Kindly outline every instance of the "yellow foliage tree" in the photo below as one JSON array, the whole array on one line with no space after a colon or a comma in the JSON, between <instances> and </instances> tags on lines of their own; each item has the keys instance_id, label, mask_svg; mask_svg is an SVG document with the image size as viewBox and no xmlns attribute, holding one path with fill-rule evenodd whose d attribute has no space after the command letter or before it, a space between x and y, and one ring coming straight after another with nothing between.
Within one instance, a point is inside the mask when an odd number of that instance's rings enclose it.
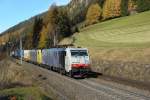
<instances>
[{"instance_id":1,"label":"yellow foliage tree","mask_svg":"<svg viewBox=\"0 0 150 100\"><path fill-rule=\"evenodd\" d=\"M100 20L101 16L101 12L102 10L99 4L97 2L96 4L92 4L89 8L87 12L86 19L86 24L88 25L96 23Z\"/></svg>"},{"instance_id":2,"label":"yellow foliage tree","mask_svg":"<svg viewBox=\"0 0 150 100\"><path fill-rule=\"evenodd\" d=\"M2 45L2 41L3 43L1 36L0 38L0 46Z\"/></svg>"},{"instance_id":3,"label":"yellow foliage tree","mask_svg":"<svg viewBox=\"0 0 150 100\"><path fill-rule=\"evenodd\" d=\"M58 19L59 9L56 4L52 4L45 17L44 16L44 20L43 23L44 21L44 26L48 27L47 28L46 32L47 30L48 40L47 41L48 47L54 45L58 44L57 43L58 38L55 36L57 36L57 32L58 26L57 27L58 21Z\"/></svg>"},{"instance_id":4,"label":"yellow foliage tree","mask_svg":"<svg viewBox=\"0 0 150 100\"><path fill-rule=\"evenodd\" d=\"M121 15L121 0L105 0L104 6L103 9L103 19L107 19L111 18L118 17Z\"/></svg>"},{"instance_id":5,"label":"yellow foliage tree","mask_svg":"<svg viewBox=\"0 0 150 100\"><path fill-rule=\"evenodd\" d=\"M45 48L47 44L46 45L47 41L48 35L47 37L48 33L47 35L48 31L47 27L43 27L43 28L40 34L40 39L38 47L41 48Z\"/></svg>"}]
</instances>

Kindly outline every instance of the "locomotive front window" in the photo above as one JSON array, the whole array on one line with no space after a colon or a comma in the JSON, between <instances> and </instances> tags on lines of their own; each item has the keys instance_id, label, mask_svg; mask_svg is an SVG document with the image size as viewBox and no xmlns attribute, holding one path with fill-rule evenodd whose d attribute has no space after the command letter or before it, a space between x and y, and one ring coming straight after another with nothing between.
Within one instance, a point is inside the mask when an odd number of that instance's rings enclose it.
<instances>
[{"instance_id":1,"label":"locomotive front window","mask_svg":"<svg viewBox=\"0 0 150 100\"><path fill-rule=\"evenodd\" d=\"M71 50L71 56L88 56L87 51L85 50Z\"/></svg>"}]
</instances>

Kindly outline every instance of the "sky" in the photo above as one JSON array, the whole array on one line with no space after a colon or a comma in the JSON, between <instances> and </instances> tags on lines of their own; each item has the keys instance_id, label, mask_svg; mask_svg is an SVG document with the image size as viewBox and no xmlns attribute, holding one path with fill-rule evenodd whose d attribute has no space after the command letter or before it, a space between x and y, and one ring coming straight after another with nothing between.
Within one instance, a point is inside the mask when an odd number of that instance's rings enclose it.
<instances>
[{"instance_id":1,"label":"sky","mask_svg":"<svg viewBox=\"0 0 150 100\"><path fill-rule=\"evenodd\" d=\"M0 0L0 33L17 24L22 21L26 20L30 18L47 10L48 10L48 9L52 3L56 3L58 5L63 5L68 4L70 0Z\"/></svg>"}]
</instances>

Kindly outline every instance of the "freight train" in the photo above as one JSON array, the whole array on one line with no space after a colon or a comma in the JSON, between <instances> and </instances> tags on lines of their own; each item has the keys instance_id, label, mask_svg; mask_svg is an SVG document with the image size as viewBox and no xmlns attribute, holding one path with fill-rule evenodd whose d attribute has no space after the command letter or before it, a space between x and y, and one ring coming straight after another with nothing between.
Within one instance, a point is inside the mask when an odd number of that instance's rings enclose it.
<instances>
[{"instance_id":1,"label":"freight train","mask_svg":"<svg viewBox=\"0 0 150 100\"><path fill-rule=\"evenodd\" d=\"M53 48L49 49L29 50L17 50L13 51L11 55L18 58L23 58L23 60L34 63L34 64L38 64L47 68L48 69L59 72L62 74L69 75L67 76L74 77L86 77L91 70L90 67L90 60L89 56L88 49L84 48L72 48L69 47L65 48Z\"/></svg>"}]
</instances>

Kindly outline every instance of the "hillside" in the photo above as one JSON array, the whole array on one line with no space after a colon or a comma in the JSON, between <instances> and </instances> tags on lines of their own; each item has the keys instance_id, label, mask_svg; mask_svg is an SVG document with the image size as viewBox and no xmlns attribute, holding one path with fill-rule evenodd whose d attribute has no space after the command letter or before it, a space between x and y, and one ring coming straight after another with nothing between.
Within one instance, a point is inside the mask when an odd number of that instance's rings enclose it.
<instances>
[{"instance_id":1,"label":"hillside","mask_svg":"<svg viewBox=\"0 0 150 100\"><path fill-rule=\"evenodd\" d=\"M90 26L83 29L78 33L74 34L72 37L66 38L59 43L61 44L74 43L75 45L83 47L87 47L89 50L90 55L91 59L91 65L92 69L106 75L125 78L130 79L144 81L149 81L149 71L150 62L149 64L150 58L150 28L150 19L149 21L150 15L150 11L149 11L130 16L114 19L100 23L93 25Z\"/></svg>"},{"instance_id":2,"label":"hillside","mask_svg":"<svg viewBox=\"0 0 150 100\"><path fill-rule=\"evenodd\" d=\"M80 27L83 28L89 25L93 24L107 20L114 19L120 17L134 14L149 10L150 6L149 7L150 1L148 0L115 0L71 0L70 3L64 6L56 6L60 14L58 18L59 23L59 25L57 21L57 27L64 27L60 30L59 31L58 29L56 34L59 34L58 38L58 42L59 41L66 36L71 35ZM51 28L55 25L47 26L50 25L51 20L48 19L51 17L48 17L52 9L49 9L49 10L41 14L37 15L10 28L4 32L1 33L0 38L0 45L5 44L9 41L10 42L12 42L17 45L19 42L18 38L22 33L23 35L23 41L29 42L28 43L24 43L24 48L28 49L31 48L44 48L51 47L53 43L52 43L54 40L52 35L53 33L54 28ZM49 34L49 36L47 40L44 36L41 36L45 34ZM29 47L27 44L29 43L32 43ZM65 12L67 13L63 15L64 11ZM37 42L35 46L34 42ZM80 24L80 23L84 23L85 24ZM63 29L67 29L68 30L63 30ZM43 43L42 45L41 47L41 43ZM94 10L90 10L93 9L94 7ZM101 40L104 42L106 41ZM112 4L111 5L111 6L108 5ZM98 11L96 12L93 11ZM53 5L50 8L52 7Z\"/></svg>"},{"instance_id":3,"label":"hillside","mask_svg":"<svg viewBox=\"0 0 150 100\"><path fill-rule=\"evenodd\" d=\"M110 48L129 47L150 47L150 38L149 40L150 34L150 28L149 30L150 24L150 18L149 20L150 15L150 11L149 11L130 16L114 19L100 23L93 25L92 25L81 30L80 33L76 33L73 37L75 38L75 44L79 46L83 46L93 48ZM67 42L68 38L67 38L60 42Z\"/></svg>"},{"instance_id":4,"label":"hillside","mask_svg":"<svg viewBox=\"0 0 150 100\"><path fill-rule=\"evenodd\" d=\"M92 70L106 75L130 79L150 82L150 38L149 40L150 34L150 10L150 1L148 0L72 0L69 4L61 7L56 5L52 5L49 10L45 13L32 18L17 25L4 32L0 37L0 45L6 43L4 47L6 48L10 48L10 51L19 48L19 42L20 34L24 34L22 36L23 45L23 49L37 49L50 48L57 45L57 43L62 44L72 43L78 46L84 47L88 48L90 55L91 62L91 66ZM14 44L9 47L9 43Z\"/></svg>"},{"instance_id":5,"label":"hillside","mask_svg":"<svg viewBox=\"0 0 150 100\"><path fill-rule=\"evenodd\" d=\"M97 24L91 26L86 28L82 29L80 33L75 35L75 44L80 45L87 47L93 47L91 48L100 47L98 48L107 47L145 47L150 47L150 38L149 40L150 34L150 11L148 11L143 13L130 16L119 18L111 20Z\"/></svg>"}]
</instances>

